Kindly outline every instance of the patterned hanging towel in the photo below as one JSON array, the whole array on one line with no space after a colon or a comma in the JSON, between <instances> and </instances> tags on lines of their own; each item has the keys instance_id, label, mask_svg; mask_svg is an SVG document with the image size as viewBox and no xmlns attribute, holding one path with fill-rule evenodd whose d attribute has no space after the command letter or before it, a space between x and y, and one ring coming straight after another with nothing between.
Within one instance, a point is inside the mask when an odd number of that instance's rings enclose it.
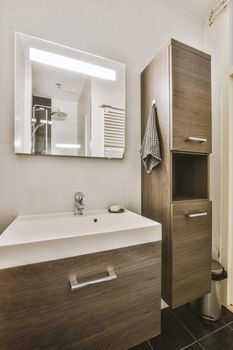
<instances>
[{"instance_id":1,"label":"patterned hanging towel","mask_svg":"<svg viewBox=\"0 0 233 350\"><path fill-rule=\"evenodd\" d=\"M160 142L158 133L157 122L157 109L155 105L156 104L153 104L147 121L147 124L142 144L140 151L142 161L146 169L147 173L150 173L154 167L158 165L161 161Z\"/></svg>"}]
</instances>

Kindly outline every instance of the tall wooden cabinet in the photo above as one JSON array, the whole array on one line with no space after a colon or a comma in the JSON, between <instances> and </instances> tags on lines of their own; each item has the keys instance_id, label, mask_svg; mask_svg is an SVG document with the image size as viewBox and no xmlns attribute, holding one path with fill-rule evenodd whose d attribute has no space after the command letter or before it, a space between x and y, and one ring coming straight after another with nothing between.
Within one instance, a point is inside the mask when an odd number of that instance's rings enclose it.
<instances>
[{"instance_id":1,"label":"tall wooden cabinet","mask_svg":"<svg viewBox=\"0 0 233 350\"><path fill-rule=\"evenodd\" d=\"M142 165L142 215L162 223L163 231L162 256L162 297L173 309L202 296L210 291L211 279L211 259L212 223L211 202L209 198L209 153L211 153L211 61L209 55L172 39L169 43L141 73L142 133L143 139L146 123L152 102L155 98L158 112L158 121L161 143L162 163L148 175Z\"/></svg>"}]
</instances>

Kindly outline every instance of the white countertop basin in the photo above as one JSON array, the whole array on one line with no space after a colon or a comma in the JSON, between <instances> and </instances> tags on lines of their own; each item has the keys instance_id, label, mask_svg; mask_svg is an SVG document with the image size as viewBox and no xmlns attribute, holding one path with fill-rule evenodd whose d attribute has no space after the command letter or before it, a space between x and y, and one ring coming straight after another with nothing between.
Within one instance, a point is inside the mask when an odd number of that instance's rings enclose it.
<instances>
[{"instance_id":1,"label":"white countertop basin","mask_svg":"<svg viewBox=\"0 0 233 350\"><path fill-rule=\"evenodd\" d=\"M161 224L129 211L116 214L110 213L106 210L98 210L96 211L85 211L83 216L74 216L71 212L51 214L36 215L18 216L2 234L0 237L0 269L40 262L87 254L130 246L157 241L161 241Z\"/></svg>"}]
</instances>

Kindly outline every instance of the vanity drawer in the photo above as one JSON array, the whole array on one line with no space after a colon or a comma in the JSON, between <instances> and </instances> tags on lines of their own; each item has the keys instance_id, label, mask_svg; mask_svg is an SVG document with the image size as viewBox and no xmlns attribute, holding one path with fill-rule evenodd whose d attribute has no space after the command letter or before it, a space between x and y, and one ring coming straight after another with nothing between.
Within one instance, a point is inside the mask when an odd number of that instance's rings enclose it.
<instances>
[{"instance_id":1,"label":"vanity drawer","mask_svg":"<svg viewBox=\"0 0 233 350\"><path fill-rule=\"evenodd\" d=\"M0 350L7 350L71 349L105 350L124 350L160 333L161 242L142 245L65 259L0 270ZM80 283L105 277L107 267L112 267L118 278L110 281L91 285L72 292L69 279L75 275Z\"/></svg>"},{"instance_id":2,"label":"vanity drawer","mask_svg":"<svg viewBox=\"0 0 233 350\"><path fill-rule=\"evenodd\" d=\"M172 88L172 141L171 139L172 150L205 153L211 153L211 63L210 59L199 55L186 49L173 45L171 49Z\"/></svg>"},{"instance_id":3,"label":"vanity drawer","mask_svg":"<svg viewBox=\"0 0 233 350\"><path fill-rule=\"evenodd\" d=\"M173 288L172 293L172 307L174 308L189 302L202 296L210 291L211 283L211 261L212 231L211 226L212 218L211 201L198 201L178 203L172 205L172 248L173 252L172 257Z\"/></svg>"}]
</instances>

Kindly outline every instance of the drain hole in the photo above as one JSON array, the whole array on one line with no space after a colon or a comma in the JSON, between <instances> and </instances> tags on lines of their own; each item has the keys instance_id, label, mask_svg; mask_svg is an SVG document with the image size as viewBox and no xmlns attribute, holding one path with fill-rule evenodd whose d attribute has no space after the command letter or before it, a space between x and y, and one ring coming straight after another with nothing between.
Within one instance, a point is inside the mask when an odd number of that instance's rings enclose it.
<instances>
[{"instance_id":1,"label":"drain hole","mask_svg":"<svg viewBox=\"0 0 233 350\"><path fill-rule=\"evenodd\" d=\"M96 218L92 221L97 222L98 222L98 219Z\"/></svg>"}]
</instances>

